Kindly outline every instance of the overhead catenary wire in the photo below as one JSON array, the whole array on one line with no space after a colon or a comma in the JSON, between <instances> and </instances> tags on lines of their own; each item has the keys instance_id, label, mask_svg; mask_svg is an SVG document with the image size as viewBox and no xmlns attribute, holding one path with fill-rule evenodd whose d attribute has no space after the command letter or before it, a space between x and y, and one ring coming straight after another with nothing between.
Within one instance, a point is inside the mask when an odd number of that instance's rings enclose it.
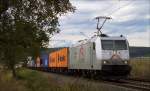
<instances>
[{"instance_id":1,"label":"overhead catenary wire","mask_svg":"<svg viewBox=\"0 0 150 91\"><path fill-rule=\"evenodd\" d=\"M91 37L88 37L85 33L81 32L79 33L82 34L84 36L89 39Z\"/></svg>"},{"instance_id":2,"label":"overhead catenary wire","mask_svg":"<svg viewBox=\"0 0 150 91\"><path fill-rule=\"evenodd\" d=\"M119 8L118 8L110 13L109 12L107 16L110 16L114 14L123 8L124 8L132 4L132 0L126 4L122 6L121 7L119 3ZM119 2L120 4L120 0L119 0Z\"/></svg>"}]
</instances>

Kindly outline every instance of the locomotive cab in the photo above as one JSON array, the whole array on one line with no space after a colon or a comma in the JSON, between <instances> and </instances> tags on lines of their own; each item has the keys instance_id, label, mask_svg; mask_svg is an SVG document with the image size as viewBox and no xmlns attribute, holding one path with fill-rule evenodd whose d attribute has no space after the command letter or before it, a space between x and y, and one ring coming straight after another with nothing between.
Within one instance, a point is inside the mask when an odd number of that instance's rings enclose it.
<instances>
[{"instance_id":1,"label":"locomotive cab","mask_svg":"<svg viewBox=\"0 0 150 91\"><path fill-rule=\"evenodd\" d=\"M103 75L107 76L118 77L122 78L123 77L127 77L129 75L131 68L128 63L129 63L129 47L128 42L125 37L121 36L117 37L101 37L97 38L95 42L96 44L96 55L97 61L101 61L101 70L103 74Z\"/></svg>"}]
</instances>

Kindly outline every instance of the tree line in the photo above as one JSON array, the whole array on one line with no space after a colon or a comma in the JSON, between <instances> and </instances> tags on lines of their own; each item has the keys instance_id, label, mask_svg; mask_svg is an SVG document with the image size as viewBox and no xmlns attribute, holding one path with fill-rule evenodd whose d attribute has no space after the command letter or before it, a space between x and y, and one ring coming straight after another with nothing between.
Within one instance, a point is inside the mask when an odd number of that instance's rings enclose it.
<instances>
[{"instance_id":1,"label":"tree line","mask_svg":"<svg viewBox=\"0 0 150 91\"><path fill-rule=\"evenodd\" d=\"M16 74L15 65L20 62L25 62L27 57L30 56L36 57L39 53L40 52L40 48L47 48L48 46L49 40L51 36L55 33L59 33L60 29L58 28L59 24L58 20L60 16L68 12L73 12L75 11L75 7L71 4L69 0L0 0L0 63L9 69L12 70L13 76L16 77Z\"/></svg>"}]
</instances>

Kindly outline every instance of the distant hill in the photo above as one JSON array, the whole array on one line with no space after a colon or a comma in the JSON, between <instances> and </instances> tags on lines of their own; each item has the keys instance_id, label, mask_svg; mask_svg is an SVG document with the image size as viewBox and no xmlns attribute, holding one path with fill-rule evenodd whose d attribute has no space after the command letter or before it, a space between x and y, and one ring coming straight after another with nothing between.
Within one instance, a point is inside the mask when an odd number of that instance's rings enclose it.
<instances>
[{"instance_id":1,"label":"distant hill","mask_svg":"<svg viewBox=\"0 0 150 91\"><path fill-rule=\"evenodd\" d=\"M134 47L132 46L129 48L130 52L130 56L131 58L136 57L150 57L150 47Z\"/></svg>"}]
</instances>

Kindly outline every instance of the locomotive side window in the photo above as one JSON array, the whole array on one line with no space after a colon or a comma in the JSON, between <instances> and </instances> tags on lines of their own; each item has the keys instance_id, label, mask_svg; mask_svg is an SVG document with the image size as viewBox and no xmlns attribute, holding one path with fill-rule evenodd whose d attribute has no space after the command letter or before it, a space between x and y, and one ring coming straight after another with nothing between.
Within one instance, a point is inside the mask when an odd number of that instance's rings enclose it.
<instances>
[{"instance_id":1,"label":"locomotive side window","mask_svg":"<svg viewBox=\"0 0 150 91\"><path fill-rule=\"evenodd\" d=\"M113 50L113 41L111 40L101 40L102 45L102 49L105 50Z\"/></svg>"},{"instance_id":2,"label":"locomotive side window","mask_svg":"<svg viewBox=\"0 0 150 91\"><path fill-rule=\"evenodd\" d=\"M93 50L95 50L95 42L93 42Z\"/></svg>"},{"instance_id":3,"label":"locomotive side window","mask_svg":"<svg viewBox=\"0 0 150 91\"><path fill-rule=\"evenodd\" d=\"M115 40L115 49L118 50L127 50L127 45L125 40Z\"/></svg>"}]
</instances>

